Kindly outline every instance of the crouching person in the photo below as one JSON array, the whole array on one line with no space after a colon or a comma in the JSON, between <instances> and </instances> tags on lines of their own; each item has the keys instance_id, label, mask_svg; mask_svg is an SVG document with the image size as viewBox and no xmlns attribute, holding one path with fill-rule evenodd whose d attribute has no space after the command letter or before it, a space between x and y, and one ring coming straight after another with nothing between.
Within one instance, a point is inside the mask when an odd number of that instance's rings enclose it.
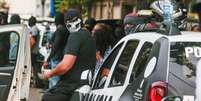
<instances>
[{"instance_id":1,"label":"crouching person","mask_svg":"<svg viewBox=\"0 0 201 101\"><path fill-rule=\"evenodd\" d=\"M56 85L48 90L42 97L42 101L69 101L75 89L79 88L80 86L85 85L80 80L82 72L89 69L93 69L95 66L96 59L95 58L95 54L96 50L95 47L95 43L91 36L90 32L82 28L82 22L81 15L79 11L75 9L70 9L64 13L64 18L67 29L71 32L70 33L67 44L64 50L64 56L61 62L52 70L44 72L43 75L45 78L49 78L56 75L60 75L60 79Z\"/></svg>"}]
</instances>

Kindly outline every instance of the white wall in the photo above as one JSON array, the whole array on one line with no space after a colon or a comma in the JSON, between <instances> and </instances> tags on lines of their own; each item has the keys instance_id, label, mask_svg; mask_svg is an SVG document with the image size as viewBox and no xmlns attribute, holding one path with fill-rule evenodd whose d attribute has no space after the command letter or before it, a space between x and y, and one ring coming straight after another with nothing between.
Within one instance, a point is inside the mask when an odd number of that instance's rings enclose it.
<instances>
[{"instance_id":1,"label":"white wall","mask_svg":"<svg viewBox=\"0 0 201 101\"><path fill-rule=\"evenodd\" d=\"M34 13L36 9L36 0L11 0L7 1L9 2L9 8L10 6L9 13L11 14L18 13L16 14L25 15L31 15L35 16L37 14L34 14Z\"/></svg>"},{"instance_id":2,"label":"white wall","mask_svg":"<svg viewBox=\"0 0 201 101\"><path fill-rule=\"evenodd\" d=\"M15 13L20 15L23 16L27 16L25 15L32 16L36 16L40 17L44 14L42 14L42 9L41 0L7 0L9 4L10 10L9 8L9 13L11 14L15 14ZM44 8L45 8L44 16L48 16L50 11L50 0L46 0Z\"/></svg>"},{"instance_id":3,"label":"white wall","mask_svg":"<svg viewBox=\"0 0 201 101\"><path fill-rule=\"evenodd\" d=\"M45 14L43 15L48 16L50 15L50 0L46 0L45 5Z\"/></svg>"}]
</instances>

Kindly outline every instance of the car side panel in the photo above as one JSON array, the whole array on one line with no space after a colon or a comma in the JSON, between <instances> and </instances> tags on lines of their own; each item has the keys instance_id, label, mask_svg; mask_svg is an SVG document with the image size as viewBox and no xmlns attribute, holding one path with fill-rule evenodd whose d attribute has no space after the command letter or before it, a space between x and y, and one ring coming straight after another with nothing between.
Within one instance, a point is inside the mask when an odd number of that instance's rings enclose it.
<instances>
[{"instance_id":1,"label":"car side panel","mask_svg":"<svg viewBox=\"0 0 201 101\"><path fill-rule=\"evenodd\" d=\"M154 44L148 60L149 61L153 58L151 57L155 57L157 58L157 62L154 70L146 79L144 76L145 69L144 72L140 74L140 76L133 81L132 84L128 85L128 86L125 91L120 98L120 101L146 101L150 98L148 96L149 88L153 82L160 81L166 81L167 76L167 71L168 49L168 39L164 38L160 38L162 39L157 40Z\"/></svg>"}]
</instances>

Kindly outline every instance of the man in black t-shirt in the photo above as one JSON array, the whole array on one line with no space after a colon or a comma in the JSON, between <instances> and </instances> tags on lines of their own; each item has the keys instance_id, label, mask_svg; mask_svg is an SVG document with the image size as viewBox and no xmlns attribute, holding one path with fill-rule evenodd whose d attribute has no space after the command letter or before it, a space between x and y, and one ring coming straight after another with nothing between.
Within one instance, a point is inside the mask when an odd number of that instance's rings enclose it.
<instances>
[{"instance_id":1,"label":"man in black t-shirt","mask_svg":"<svg viewBox=\"0 0 201 101\"><path fill-rule=\"evenodd\" d=\"M65 23L67 28L70 32L70 33L67 44L64 50L65 50L65 54L61 62L53 70L44 72L43 76L46 78L49 78L55 75L60 75L60 79L57 84L48 91L43 95L42 101L69 101L72 95L73 91L82 85L83 85L83 82L81 82L81 73L85 70L93 69L95 66L96 61L95 56L96 49L95 47L95 43L91 36L90 32L82 28L82 21L81 16L79 11L75 9L69 9L64 15Z\"/></svg>"}]
</instances>

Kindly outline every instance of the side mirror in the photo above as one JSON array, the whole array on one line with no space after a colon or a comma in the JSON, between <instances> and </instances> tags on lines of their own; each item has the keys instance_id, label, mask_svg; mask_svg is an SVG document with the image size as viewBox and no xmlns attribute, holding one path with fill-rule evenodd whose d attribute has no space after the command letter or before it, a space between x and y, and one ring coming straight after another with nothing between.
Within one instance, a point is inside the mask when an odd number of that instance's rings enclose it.
<instances>
[{"instance_id":1,"label":"side mirror","mask_svg":"<svg viewBox=\"0 0 201 101\"><path fill-rule=\"evenodd\" d=\"M83 101L85 97L91 90L90 86L88 85L84 85L74 91L73 95L72 96L70 101Z\"/></svg>"},{"instance_id":2,"label":"side mirror","mask_svg":"<svg viewBox=\"0 0 201 101\"><path fill-rule=\"evenodd\" d=\"M164 98L163 97L162 101L182 101L182 98L179 96L168 96Z\"/></svg>"},{"instance_id":3,"label":"side mirror","mask_svg":"<svg viewBox=\"0 0 201 101\"><path fill-rule=\"evenodd\" d=\"M88 69L88 70L83 71L81 75L81 81L86 81L90 86L92 83L92 74L91 70Z\"/></svg>"},{"instance_id":4,"label":"side mirror","mask_svg":"<svg viewBox=\"0 0 201 101\"><path fill-rule=\"evenodd\" d=\"M80 77L82 83L83 81L84 85L83 85L79 88L75 90L70 100L71 101L83 101L83 100L86 95L87 94L91 91L91 87L90 87L92 80L91 82L92 78L92 74L91 70L88 69L88 70L83 71L81 74L81 79Z\"/></svg>"}]
</instances>

